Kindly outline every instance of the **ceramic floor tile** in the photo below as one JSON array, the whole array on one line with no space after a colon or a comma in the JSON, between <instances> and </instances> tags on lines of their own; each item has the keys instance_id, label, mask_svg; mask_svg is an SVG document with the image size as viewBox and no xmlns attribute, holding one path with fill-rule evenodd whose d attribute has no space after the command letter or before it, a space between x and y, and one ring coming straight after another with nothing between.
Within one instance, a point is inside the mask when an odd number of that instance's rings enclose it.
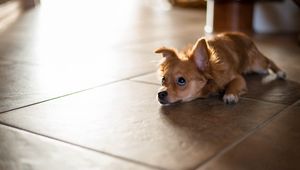
<instances>
[{"instance_id":1,"label":"ceramic floor tile","mask_svg":"<svg viewBox=\"0 0 300 170\"><path fill-rule=\"evenodd\" d=\"M39 8L29 12L24 16L11 28L5 32L5 37L10 37L18 40L17 44L22 44L26 47L36 45L37 50L41 47L48 45L55 48L62 45L68 49L74 47L86 49L86 46L92 47L96 46L98 50L106 47L110 47L118 48L122 46L129 46L146 42L155 41L169 37L191 33L203 32L205 21L205 11L197 9L195 10L188 10L173 8L161 9L162 4L151 1L147 2L135 0L130 0L123 3L111 1L101 2L95 1L88 3L75 2L71 0L62 1L58 7L57 2L45 0ZM117 13L112 13L112 9L117 10ZM64 12L66 7L68 7L68 13ZM84 12L78 13L79 9ZM72 2L72 6L68 5ZM158 29L163 27L164 29Z\"/></svg>"},{"instance_id":2,"label":"ceramic floor tile","mask_svg":"<svg viewBox=\"0 0 300 170\"><path fill-rule=\"evenodd\" d=\"M275 76L273 75L266 76L254 75L250 75L246 77L247 82L248 92L244 95L243 96L245 97L272 102L286 104L291 104L298 100L300 97L300 83L294 81L288 80L271 80L275 78Z\"/></svg>"},{"instance_id":3,"label":"ceramic floor tile","mask_svg":"<svg viewBox=\"0 0 300 170\"><path fill-rule=\"evenodd\" d=\"M101 57L92 56L81 58L73 59L66 57L63 59L59 59L59 55L50 59L46 57L44 62L37 64L27 63L19 63L12 61L6 61L1 60L0 65L0 77L1 81L0 92L0 112L48 99L96 86L136 75L153 72L156 64L151 55L144 53L119 51L117 52L103 53ZM106 56L110 59L105 59ZM12 56L7 56L8 58Z\"/></svg>"},{"instance_id":4,"label":"ceramic floor tile","mask_svg":"<svg viewBox=\"0 0 300 170\"><path fill-rule=\"evenodd\" d=\"M148 84L125 81L102 87L59 99L9 112L0 115L0 121L9 124L42 134L102 151L123 157L168 169L187 169L195 167L238 139L250 132L260 124L274 115L285 107L284 105L242 99L239 104L232 106L223 104L223 102L217 99L197 100L190 103L175 105L168 107L161 107L156 99L156 93L158 86Z\"/></svg>"},{"instance_id":5,"label":"ceramic floor tile","mask_svg":"<svg viewBox=\"0 0 300 170\"><path fill-rule=\"evenodd\" d=\"M0 170L18 170L22 169L39 170L64 170L68 169L81 170L90 170L103 169L107 170L126 169L128 170L137 169L149 170L153 168L142 165L136 164L119 159L99 153L74 146L29 133L5 126L0 125L0 134L1 138L0 143Z\"/></svg>"},{"instance_id":6,"label":"ceramic floor tile","mask_svg":"<svg viewBox=\"0 0 300 170\"><path fill-rule=\"evenodd\" d=\"M224 154L217 158L212 160L198 170L216 170L214 169L223 170L250 170L254 169L259 170L279 170L286 169L295 170L300 169L299 159L300 157L300 127L299 123L300 119L300 101L288 109L281 113L267 125L250 136L230 150Z\"/></svg>"},{"instance_id":7,"label":"ceramic floor tile","mask_svg":"<svg viewBox=\"0 0 300 170\"><path fill-rule=\"evenodd\" d=\"M204 26L205 11L172 9L166 3L144 2L136 0L131 0L123 4L112 1L83 3L71 1L60 2L59 7L55 1L45 0L39 7L25 13L8 29L3 32L0 36L0 112L9 110L45 100L125 78L155 71L155 67L160 59L153 52L157 43L151 47L147 44L161 40L173 42L172 38L177 37L175 42L180 43L180 39L187 33L195 34ZM119 12L112 15L110 9L118 8ZM155 29L162 26L166 29ZM68 12L64 11L68 5ZM117 19L119 22L110 22ZM127 8L122 8L124 4ZM84 9L89 9L80 13Z\"/></svg>"}]
</instances>

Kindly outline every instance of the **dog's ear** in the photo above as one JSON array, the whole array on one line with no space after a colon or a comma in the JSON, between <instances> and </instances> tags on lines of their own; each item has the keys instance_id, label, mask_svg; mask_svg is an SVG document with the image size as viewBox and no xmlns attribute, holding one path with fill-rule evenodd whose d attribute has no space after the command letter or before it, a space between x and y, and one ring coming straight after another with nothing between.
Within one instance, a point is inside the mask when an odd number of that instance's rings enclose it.
<instances>
[{"instance_id":1,"label":"dog's ear","mask_svg":"<svg viewBox=\"0 0 300 170\"><path fill-rule=\"evenodd\" d=\"M204 38L201 38L200 40L199 38L193 47L192 52L192 58L196 64L198 68L199 69L203 71L208 67L209 53L206 41Z\"/></svg>"},{"instance_id":2,"label":"dog's ear","mask_svg":"<svg viewBox=\"0 0 300 170\"><path fill-rule=\"evenodd\" d=\"M177 57L177 53L175 49L171 48L163 47L161 47L157 49L156 48L155 53L162 53L163 57L168 58L170 58Z\"/></svg>"}]
</instances>

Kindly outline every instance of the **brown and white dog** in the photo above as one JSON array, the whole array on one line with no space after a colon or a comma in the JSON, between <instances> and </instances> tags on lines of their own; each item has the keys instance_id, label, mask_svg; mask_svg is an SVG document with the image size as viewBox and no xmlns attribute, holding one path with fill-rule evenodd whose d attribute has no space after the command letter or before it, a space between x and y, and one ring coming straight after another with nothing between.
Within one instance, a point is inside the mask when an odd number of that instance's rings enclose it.
<instances>
[{"instance_id":1,"label":"brown and white dog","mask_svg":"<svg viewBox=\"0 0 300 170\"><path fill-rule=\"evenodd\" d=\"M230 104L238 102L240 95L246 92L247 88L245 80L243 76L244 74L253 72L263 74L267 74L270 68L278 77L285 80L286 74L270 60L261 53L250 38L244 34L240 33L228 33L219 34L209 39L201 38L195 43L193 47L183 51L178 52L176 49L164 47L158 48L154 53L162 53L164 60L160 66L160 73L162 77L162 87L158 93L158 99L160 103L165 105L180 102L187 102L199 98L205 98L212 94L224 91L223 101Z\"/></svg>"}]
</instances>

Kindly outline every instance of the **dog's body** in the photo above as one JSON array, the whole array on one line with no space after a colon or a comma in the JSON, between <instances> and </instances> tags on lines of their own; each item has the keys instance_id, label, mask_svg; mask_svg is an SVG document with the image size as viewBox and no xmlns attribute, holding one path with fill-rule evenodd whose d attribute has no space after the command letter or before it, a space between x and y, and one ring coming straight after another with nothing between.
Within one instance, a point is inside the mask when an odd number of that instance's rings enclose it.
<instances>
[{"instance_id":1,"label":"dog's body","mask_svg":"<svg viewBox=\"0 0 300 170\"><path fill-rule=\"evenodd\" d=\"M210 39L200 38L193 47L185 51L179 52L175 49L163 47L159 48L154 52L158 53L162 53L165 59L160 66L160 72L163 78L162 81L162 88L158 94L158 99L161 104L169 104L179 102L185 102L193 100L197 98L203 98L207 97L211 94L226 90L223 99L225 103L237 103L240 95L246 91L247 87L243 75L247 73L254 72L262 74L267 74L270 68L278 77L284 79L286 74L278 68L274 63L263 55L256 47L250 38L244 34L240 33L223 33L217 35Z\"/></svg>"}]
</instances>

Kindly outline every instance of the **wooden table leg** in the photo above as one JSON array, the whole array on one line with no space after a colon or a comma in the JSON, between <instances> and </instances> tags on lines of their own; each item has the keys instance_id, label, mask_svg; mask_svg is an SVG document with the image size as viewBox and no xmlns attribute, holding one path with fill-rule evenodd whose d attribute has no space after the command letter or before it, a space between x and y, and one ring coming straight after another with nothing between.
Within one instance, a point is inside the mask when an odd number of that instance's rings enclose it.
<instances>
[{"instance_id":1,"label":"wooden table leg","mask_svg":"<svg viewBox=\"0 0 300 170\"><path fill-rule=\"evenodd\" d=\"M254 1L235 1L233 0L227 1L211 0L207 0L207 14L205 30L207 33L220 32L229 31L233 31L252 32L252 22L254 5Z\"/></svg>"}]
</instances>

